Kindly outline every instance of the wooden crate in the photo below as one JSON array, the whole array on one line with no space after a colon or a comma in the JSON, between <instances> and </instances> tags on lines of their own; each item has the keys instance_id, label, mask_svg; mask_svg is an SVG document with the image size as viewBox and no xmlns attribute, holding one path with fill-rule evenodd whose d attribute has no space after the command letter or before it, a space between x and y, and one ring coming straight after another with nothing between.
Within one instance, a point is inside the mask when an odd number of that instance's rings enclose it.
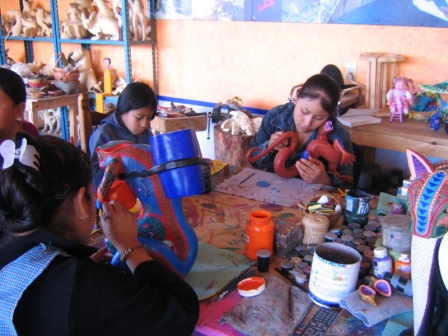
<instances>
[{"instance_id":1,"label":"wooden crate","mask_svg":"<svg viewBox=\"0 0 448 336\"><path fill-rule=\"evenodd\" d=\"M166 133L186 129L190 128L197 132L198 131L203 131L207 129L207 116L203 115L199 116L185 117L176 118L172 118L162 117L156 116L151 122L151 126L156 132L161 133Z\"/></svg>"}]
</instances>

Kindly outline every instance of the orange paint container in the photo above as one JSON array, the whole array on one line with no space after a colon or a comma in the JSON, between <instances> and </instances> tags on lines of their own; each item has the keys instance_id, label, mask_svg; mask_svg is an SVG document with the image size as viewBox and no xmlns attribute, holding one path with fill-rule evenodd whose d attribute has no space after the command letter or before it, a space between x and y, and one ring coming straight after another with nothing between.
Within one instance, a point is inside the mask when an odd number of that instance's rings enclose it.
<instances>
[{"instance_id":1,"label":"orange paint container","mask_svg":"<svg viewBox=\"0 0 448 336\"><path fill-rule=\"evenodd\" d=\"M257 210L251 212L248 220L246 224L246 244L245 253L248 258L252 260L257 260L257 251L261 249L265 249L270 251L272 256L273 252L274 238L274 226L271 215L269 212L261 210Z\"/></svg>"}]
</instances>

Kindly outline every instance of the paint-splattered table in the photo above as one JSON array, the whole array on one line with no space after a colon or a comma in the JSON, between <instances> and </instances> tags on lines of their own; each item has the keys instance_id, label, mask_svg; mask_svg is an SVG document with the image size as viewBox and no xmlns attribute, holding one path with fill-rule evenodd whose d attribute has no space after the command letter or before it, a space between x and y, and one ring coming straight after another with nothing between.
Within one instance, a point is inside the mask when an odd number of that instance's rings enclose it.
<instances>
[{"instance_id":1,"label":"paint-splattered table","mask_svg":"<svg viewBox=\"0 0 448 336\"><path fill-rule=\"evenodd\" d=\"M183 198L183 208L185 215L197 234L199 241L205 242L215 247L228 249L240 254L244 254L245 242L245 224L251 211L259 209L269 211L272 216L274 224L279 225L289 222L295 224L300 222L304 215L299 208L294 206L290 207L283 206L216 191L218 185L226 179L240 172L240 169L229 172L224 172L212 178L212 191L209 193ZM330 314L331 310L319 307L313 304L303 321L297 326L294 335L322 335L349 334L366 335L372 336L382 335L386 325L386 321L371 328L366 327L362 322L345 310L337 311ZM208 335L241 335L230 326L219 324L219 319L225 311L232 309L241 299L238 293L234 291L220 302L207 305L208 301L202 301L200 317L194 336ZM273 256L267 276L277 274L275 267L279 268L282 259L277 256Z\"/></svg>"}]
</instances>

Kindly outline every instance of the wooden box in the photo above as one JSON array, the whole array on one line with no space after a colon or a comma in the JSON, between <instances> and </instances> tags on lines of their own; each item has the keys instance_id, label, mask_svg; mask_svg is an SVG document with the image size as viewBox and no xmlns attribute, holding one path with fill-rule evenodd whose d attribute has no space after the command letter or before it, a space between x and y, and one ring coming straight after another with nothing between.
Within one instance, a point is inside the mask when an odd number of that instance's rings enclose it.
<instances>
[{"instance_id":1,"label":"wooden box","mask_svg":"<svg viewBox=\"0 0 448 336\"><path fill-rule=\"evenodd\" d=\"M190 128L197 132L198 131L203 131L207 129L207 116L203 115L199 116L186 117L172 118L162 117L156 116L151 122L151 128L160 133L166 133L186 129Z\"/></svg>"}]
</instances>

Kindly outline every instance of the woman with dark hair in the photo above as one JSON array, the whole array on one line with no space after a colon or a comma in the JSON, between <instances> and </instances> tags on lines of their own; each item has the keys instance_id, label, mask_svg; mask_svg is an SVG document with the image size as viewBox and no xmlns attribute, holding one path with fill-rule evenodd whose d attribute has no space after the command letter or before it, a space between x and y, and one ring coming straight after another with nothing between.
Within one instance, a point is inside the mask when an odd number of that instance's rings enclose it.
<instances>
[{"instance_id":1,"label":"woman with dark hair","mask_svg":"<svg viewBox=\"0 0 448 336\"><path fill-rule=\"evenodd\" d=\"M0 143L7 139L12 138L18 132L25 132L35 136L39 136L39 131L32 123L22 120L26 105L26 89L22 78L15 72L5 68L0 68Z\"/></svg>"},{"instance_id":2,"label":"woman with dark hair","mask_svg":"<svg viewBox=\"0 0 448 336\"><path fill-rule=\"evenodd\" d=\"M137 239L137 219L117 201L103 203L102 227L106 237L121 253L121 258L131 270L130 274L122 272L105 262L105 248L99 250L85 245L93 229L96 211L91 180L91 168L88 155L68 142L53 136L33 137L24 133L17 133L15 141L7 140L0 145L0 153L4 160L0 178L0 334L8 335L191 335L198 317L199 306L196 294L191 287L166 267L152 259L142 244Z\"/></svg>"},{"instance_id":3,"label":"woman with dark hair","mask_svg":"<svg viewBox=\"0 0 448 336\"><path fill-rule=\"evenodd\" d=\"M318 74L309 78L300 89L292 101L272 108L264 117L260 129L250 143L249 148L260 148L259 152L255 151L253 156L266 149L287 131L297 132L298 138L298 144L288 161L287 166L295 165L301 178L308 183L316 183L338 187L351 187L351 183L340 179L339 175L327 170L325 159L304 156L304 152L311 141L315 140L327 121L332 121L333 130L327 136L330 143L338 140L349 154L353 154L352 144L348 132L337 120L335 114L340 96L340 87L335 81L325 74ZM274 150L252 163L254 167L274 172L274 161L276 153L281 149L290 144L280 143ZM337 171L340 176L353 176L353 165L339 165Z\"/></svg>"},{"instance_id":4,"label":"woman with dark hair","mask_svg":"<svg viewBox=\"0 0 448 336\"><path fill-rule=\"evenodd\" d=\"M93 182L96 189L101 182L104 172L99 166L96 150L99 146L111 141L118 140L126 140L138 144L149 144L149 138L152 134L150 128L150 121L153 120L156 114L158 102L155 93L147 84L138 82L128 84L119 97L116 109L111 115L101 121L101 123L92 135L89 141L89 146L93 172Z\"/></svg>"}]
</instances>

